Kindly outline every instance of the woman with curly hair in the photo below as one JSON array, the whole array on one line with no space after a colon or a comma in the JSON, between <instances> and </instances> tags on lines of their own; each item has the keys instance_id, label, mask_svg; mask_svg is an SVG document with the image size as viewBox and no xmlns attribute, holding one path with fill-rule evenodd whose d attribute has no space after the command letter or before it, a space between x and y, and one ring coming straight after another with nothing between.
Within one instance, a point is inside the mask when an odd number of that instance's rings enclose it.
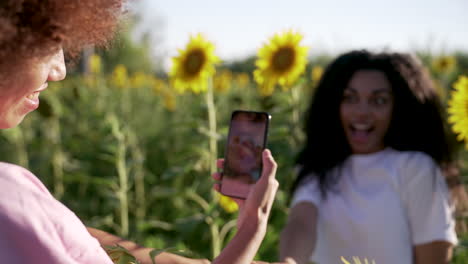
<instances>
[{"instance_id":1,"label":"woman with curly hair","mask_svg":"<svg viewBox=\"0 0 468 264\"><path fill-rule=\"evenodd\" d=\"M86 45L105 45L113 33L122 14L124 0L1 0L0 5L0 103L0 130L17 126L27 114L39 107L39 95L47 89L48 82L59 81L65 78L66 72L64 60L64 51L74 56ZM111 264L112 261L101 246L118 244L126 248L143 263L153 263L148 253L152 250L96 229L86 228L76 215L54 198L38 178L26 169L8 163L0 163L0 262L12 264L39 263L50 264ZM278 185L275 177L276 163L267 149L263 154L264 170L261 178L254 187L252 194L241 204L242 208L238 223L238 232L214 262L219 263L250 263L254 256L266 232L267 221ZM163 252L153 259L158 263L206 263L208 260L194 260ZM216 174L213 178L218 179L220 174ZM222 168L222 160L217 163Z\"/></svg>"},{"instance_id":2,"label":"woman with curly hair","mask_svg":"<svg viewBox=\"0 0 468 264\"><path fill-rule=\"evenodd\" d=\"M454 169L454 150L444 122L441 103L427 72L417 58L408 54L392 53L373 53L366 51L353 51L341 55L328 66L315 91L306 119L306 143L297 161L299 172L293 188L293 199L287 223L282 233L280 249L281 258L297 263L308 263L309 259L319 263L339 263L341 257L348 259L356 256L373 260L377 263L420 264L449 263L453 246L458 244L449 193L443 173L450 184L457 173Z\"/></svg>"}]
</instances>

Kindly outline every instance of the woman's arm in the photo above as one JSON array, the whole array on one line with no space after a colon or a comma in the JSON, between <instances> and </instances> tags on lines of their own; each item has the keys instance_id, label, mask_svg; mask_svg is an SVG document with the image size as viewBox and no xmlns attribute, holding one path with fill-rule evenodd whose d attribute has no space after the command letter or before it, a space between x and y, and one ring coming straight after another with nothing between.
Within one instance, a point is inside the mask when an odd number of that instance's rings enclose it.
<instances>
[{"instance_id":1,"label":"woman's arm","mask_svg":"<svg viewBox=\"0 0 468 264\"><path fill-rule=\"evenodd\" d=\"M151 264L153 263L150 256L150 252L154 249L143 247L131 241L126 240L119 237L97 229L89 227L87 227L88 232L95 238L97 239L102 246L116 246L117 244L126 249L137 259L143 264ZM209 264L210 261L203 259L191 259L180 256L173 254L164 252L157 255L154 259L155 262L159 264Z\"/></svg>"},{"instance_id":2,"label":"woman's arm","mask_svg":"<svg viewBox=\"0 0 468 264\"><path fill-rule=\"evenodd\" d=\"M218 264L251 264L265 235L269 216L279 184L275 177L277 165L268 149L263 152L263 166L262 175L250 192L246 200L240 203L241 209L238 221L238 230L235 236L217 258L212 262ZM88 230L93 237L97 238L101 245L108 245L113 246L117 244L125 248L143 264L152 264L149 254L152 249L139 246L133 242L124 240L118 237L96 229L88 228ZM201 259L195 260L182 257L168 253L161 253L154 258L157 264L200 264L211 263L207 260ZM218 167L223 167L223 160L218 161ZM217 174L213 177L219 181L221 175ZM215 189L219 190L219 184L215 184Z\"/></svg>"},{"instance_id":3,"label":"woman's arm","mask_svg":"<svg viewBox=\"0 0 468 264\"><path fill-rule=\"evenodd\" d=\"M318 211L315 205L309 202L300 202L291 209L289 215L287 223L281 234L280 243L280 260L290 263L296 263L300 264L309 262L309 259L312 254L315 247L316 235L316 228Z\"/></svg>"},{"instance_id":4,"label":"woman's arm","mask_svg":"<svg viewBox=\"0 0 468 264\"><path fill-rule=\"evenodd\" d=\"M246 264L251 263L266 233L268 219L276 193L279 184L275 177L276 173L277 165L272 156L269 150L265 150L262 155L263 161L263 165L262 174L260 178L250 191L248 196L245 201L237 201L241 208L238 220L238 230L236 234L221 253L213 262L217 264ZM222 168L224 164L224 160L218 160L218 167ZM219 173L212 176L217 180L221 178ZM215 183L215 189L220 190L220 185Z\"/></svg>"},{"instance_id":5,"label":"woman's arm","mask_svg":"<svg viewBox=\"0 0 468 264\"><path fill-rule=\"evenodd\" d=\"M457 239L455 229L455 223L452 213L452 208L450 204L448 189L440 169L436 163L428 155L414 154L407 159L405 178L402 187L402 200L405 207L411 233L413 247L414 263L418 264L425 263L441 263L449 263L452 256L452 245L457 244Z\"/></svg>"},{"instance_id":6,"label":"woman's arm","mask_svg":"<svg viewBox=\"0 0 468 264\"><path fill-rule=\"evenodd\" d=\"M446 264L450 263L452 256L453 245L451 243L444 241L434 241L434 242L418 245L413 247L414 257L414 264Z\"/></svg>"}]
</instances>

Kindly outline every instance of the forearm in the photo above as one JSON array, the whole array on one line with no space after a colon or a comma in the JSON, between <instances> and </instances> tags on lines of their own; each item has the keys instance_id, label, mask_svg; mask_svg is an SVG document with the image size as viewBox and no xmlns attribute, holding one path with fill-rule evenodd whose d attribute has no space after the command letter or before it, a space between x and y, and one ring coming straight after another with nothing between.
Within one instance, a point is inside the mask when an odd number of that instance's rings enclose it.
<instances>
[{"instance_id":1,"label":"forearm","mask_svg":"<svg viewBox=\"0 0 468 264\"><path fill-rule=\"evenodd\" d=\"M244 264L251 263L255 256L265 235L266 231L266 221L259 224L246 222L239 229L235 236L233 238L223 250L219 256L212 262L215 264Z\"/></svg>"},{"instance_id":2,"label":"forearm","mask_svg":"<svg viewBox=\"0 0 468 264\"><path fill-rule=\"evenodd\" d=\"M97 229L93 228L87 227L88 231L93 237L97 239L102 246L113 246L118 245L126 249L136 258L143 264L151 264L153 263L150 256L150 252L154 249L150 248L143 247L131 241L126 240L119 237ZM179 256L174 254L164 252L157 255L154 259L155 262L159 264L206 264L211 263L207 260L197 259L191 259Z\"/></svg>"},{"instance_id":3,"label":"forearm","mask_svg":"<svg viewBox=\"0 0 468 264\"><path fill-rule=\"evenodd\" d=\"M311 232L305 232L305 230L300 230L294 226L287 226L282 233L280 243L280 260L284 261L288 263L297 264L308 263L315 246L315 240L313 236L311 238Z\"/></svg>"},{"instance_id":4,"label":"forearm","mask_svg":"<svg viewBox=\"0 0 468 264\"><path fill-rule=\"evenodd\" d=\"M318 213L316 207L310 203L300 203L291 209L287 224L281 233L280 244L280 260L295 264L296 263L300 264L309 262L309 259L315 249L316 239L316 225Z\"/></svg>"},{"instance_id":5,"label":"forearm","mask_svg":"<svg viewBox=\"0 0 468 264\"><path fill-rule=\"evenodd\" d=\"M436 241L424 244L413 247L414 259L414 264L447 264L451 262L453 250L453 246L451 243L444 241Z\"/></svg>"}]
</instances>

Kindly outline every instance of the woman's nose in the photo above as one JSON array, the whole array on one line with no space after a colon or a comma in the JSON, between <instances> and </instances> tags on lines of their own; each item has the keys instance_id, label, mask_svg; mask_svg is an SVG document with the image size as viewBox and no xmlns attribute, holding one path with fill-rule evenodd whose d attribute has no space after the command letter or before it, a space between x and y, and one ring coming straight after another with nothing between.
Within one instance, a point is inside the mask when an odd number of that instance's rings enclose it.
<instances>
[{"instance_id":1,"label":"woman's nose","mask_svg":"<svg viewBox=\"0 0 468 264\"><path fill-rule=\"evenodd\" d=\"M50 70L49 72L48 81L59 81L63 80L66 76L66 68L65 64L64 57L63 49L61 49L51 58L50 65Z\"/></svg>"},{"instance_id":2,"label":"woman's nose","mask_svg":"<svg viewBox=\"0 0 468 264\"><path fill-rule=\"evenodd\" d=\"M360 102L360 103L356 105L356 113L358 113L360 115L366 115L370 113L371 112L371 108L369 104L366 102Z\"/></svg>"}]
</instances>

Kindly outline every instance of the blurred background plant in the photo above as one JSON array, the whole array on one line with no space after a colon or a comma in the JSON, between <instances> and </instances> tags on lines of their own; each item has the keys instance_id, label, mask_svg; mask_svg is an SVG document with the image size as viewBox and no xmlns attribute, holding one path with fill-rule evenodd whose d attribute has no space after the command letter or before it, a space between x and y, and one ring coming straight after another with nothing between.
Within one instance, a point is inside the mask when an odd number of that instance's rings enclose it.
<instances>
[{"instance_id":1,"label":"blurred background plant","mask_svg":"<svg viewBox=\"0 0 468 264\"><path fill-rule=\"evenodd\" d=\"M223 155L231 112L236 109L249 109L268 112L273 116L267 145L272 151L279 165L277 176L281 186L272 212L266 237L258 254L258 258L267 261L277 261L279 233L286 220L290 188L294 178L293 171L294 159L303 140L301 128L304 113L312 92L332 56L325 55L306 58L305 47L299 46L302 36L294 35L285 42L277 35L275 45L287 44L276 58L287 66L288 56L304 57L296 68L291 80L280 81L280 73L276 72L277 82L289 89L275 89L276 83L268 86L257 85L261 71L254 79L254 70L275 61L273 48L242 60L220 62L214 55L214 47L199 36L192 37L201 49L189 45L182 57L189 58L192 47L192 59L201 59L206 61L192 61L188 70L195 74L208 60L213 68L201 81L204 85L193 93L175 86L173 80L151 53L151 40L145 35L137 42L130 36L135 23L129 23L108 51L88 49L63 82L50 84L48 91L41 96L41 105L38 111L29 115L20 127L0 131L0 160L25 166L41 178L57 198L73 210L87 225L105 230L134 240L149 247L161 248L176 248L193 257L213 258L234 234L237 205L227 197L213 195L210 173L214 171L214 159ZM467 116L466 79L461 78L454 87L455 81L462 75L468 76L468 54L460 52L451 54L418 53L431 72L438 90L444 100L458 114L450 121L466 125ZM454 263L468 263L468 234L466 230L459 230L461 242L455 251ZM464 183L468 178L468 154L460 141L460 164ZM454 91L465 89L465 94L460 103L448 103ZM460 212L457 217L461 223L466 223L466 212ZM269 52L265 62L256 62ZM467 140L465 131L458 138Z\"/></svg>"}]
</instances>

